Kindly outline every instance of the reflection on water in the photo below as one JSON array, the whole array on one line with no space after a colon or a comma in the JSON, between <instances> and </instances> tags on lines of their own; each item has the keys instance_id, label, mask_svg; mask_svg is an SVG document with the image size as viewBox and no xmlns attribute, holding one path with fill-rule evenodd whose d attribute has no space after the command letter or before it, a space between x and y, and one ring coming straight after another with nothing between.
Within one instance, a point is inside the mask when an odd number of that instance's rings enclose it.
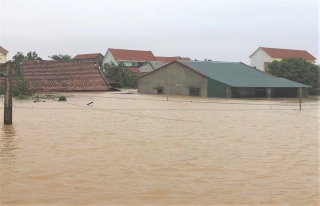
<instances>
[{"instance_id":1,"label":"reflection on water","mask_svg":"<svg viewBox=\"0 0 320 206\"><path fill-rule=\"evenodd\" d=\"M319 120L319 98L304 100L301 113L297 99L222 99L169 96L168 101L167 96L107 93L72 93L65 103L48 100L44 102L16 101L12 126L2 126L0 133L0 203L11 205L91 205L147 205L151 204L172 205L256 205L260 204L275 205L318 205L319 201ZM4 112L0 110L0 117Z\"/></svg>"}]
</instances>

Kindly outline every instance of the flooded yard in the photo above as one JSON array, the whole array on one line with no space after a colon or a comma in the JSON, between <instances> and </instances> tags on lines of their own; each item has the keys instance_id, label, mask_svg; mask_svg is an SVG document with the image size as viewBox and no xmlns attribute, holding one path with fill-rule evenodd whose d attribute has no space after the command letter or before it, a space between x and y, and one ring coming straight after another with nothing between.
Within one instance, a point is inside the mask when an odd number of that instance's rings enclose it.
<instances>
[{"instance_id":1,"label":"flooded yard","mask_svg":"<svg viewBox=\"0 0 320 206\"><path fill-rule=\"evenodd\" d=\"M303 99L302 110L300 112L298 99L226 99L173 96L129 94L118 92L101 93L67 93L67 102L62 102L46 99L40 102L26 101L14 101L12 126L0 126L0 204L5 205L234 205L319 205L319 113L320 109L319 98ZM0 107L0 117L3 117L3 103Z\"/></svg>"}]
</instances>

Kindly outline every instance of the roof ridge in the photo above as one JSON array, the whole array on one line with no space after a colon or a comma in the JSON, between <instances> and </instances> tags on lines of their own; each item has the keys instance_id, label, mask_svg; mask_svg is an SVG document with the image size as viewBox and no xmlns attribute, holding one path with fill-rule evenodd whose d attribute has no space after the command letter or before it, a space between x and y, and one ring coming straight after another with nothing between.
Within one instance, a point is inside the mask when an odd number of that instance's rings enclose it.
<instances>
[{"instance_id":1,"label":"roof ridge","mask_svg":"<svg viewBox=\"0 0 320 206\"><path fill-rule=\"evenodd\" d=\"M116 50L120 50L133 51L144 51L153 52L150 50L139 50L125 49L119 49L113 48L109 48L111 51L111 49Z\"/></svg>"}]
</instances>

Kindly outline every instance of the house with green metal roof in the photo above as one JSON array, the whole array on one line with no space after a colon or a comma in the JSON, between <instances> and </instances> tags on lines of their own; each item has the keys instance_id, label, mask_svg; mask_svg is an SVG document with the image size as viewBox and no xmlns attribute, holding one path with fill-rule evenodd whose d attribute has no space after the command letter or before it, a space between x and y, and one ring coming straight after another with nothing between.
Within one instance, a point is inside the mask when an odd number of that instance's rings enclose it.
<instances>
[{"instance_id":1,"label":"house with green metal roof","mask_svg":"<svg viewBox=\"0 0 320 206\"><path fill-rule=\"evenodd\" d=\"M160 93L174 95L200 96L215 97L234 98L257 97L308 97L308 90L309 86L286 79L273 76L240 62L226 62L204 61L187 61L181 60L172 62L152 71L149 73L140 77L138 83L138 92L143 94L154 93Z\"/></svg>"}]
</instances>

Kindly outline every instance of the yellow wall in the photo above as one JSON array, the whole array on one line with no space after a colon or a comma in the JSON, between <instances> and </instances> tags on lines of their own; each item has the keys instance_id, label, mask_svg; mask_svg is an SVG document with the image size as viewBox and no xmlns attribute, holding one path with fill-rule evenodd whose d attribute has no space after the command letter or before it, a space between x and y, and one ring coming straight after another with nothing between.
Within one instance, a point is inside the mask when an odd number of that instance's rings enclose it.
<instances>
[{"instance_id":1,"label":"yellow wall","mask_svg":"<svg viewBox=\"0 0 320 206\"><path fill-rule=\"evenodd\" d=\"M271 58L271 62L275 60L276 61L280 61L283 59L281 58ZM314 64L316 62L313 60L306 60L306 61Z\"/></svg>"},{"instance_id":2,"label":"yellow wall","mask_svg":"<svg viewBox=\"0 0 320 206\"><path fill-rule=\"evenodd\" d=\"M1 51L0 54L0 63L5 63L6 61L6 55L4 55Z\"/></svg>"}]
</instances>

